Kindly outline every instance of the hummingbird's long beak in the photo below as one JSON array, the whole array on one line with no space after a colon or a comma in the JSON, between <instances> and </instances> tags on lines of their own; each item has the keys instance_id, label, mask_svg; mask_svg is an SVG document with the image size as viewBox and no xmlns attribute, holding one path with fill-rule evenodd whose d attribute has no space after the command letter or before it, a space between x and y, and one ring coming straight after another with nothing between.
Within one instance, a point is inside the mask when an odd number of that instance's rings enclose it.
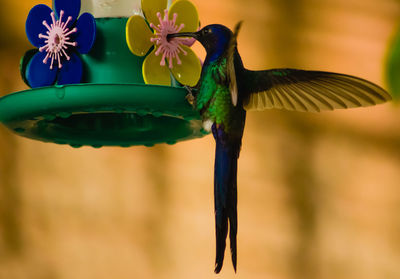
<instances>
[{"instance_id":1,"label":"hummingbird's long beak","mask_svg":"<svg viewBox=\"0 0 400 279\"><path fill-rule=\"evenodd\" d=\"M199 37L199 33L197 32L181 32L183 33L178 33L168 34L167 37L168 40L172 38L179 37L192 37L196 39Z\"/></svg>"}]
</instances>

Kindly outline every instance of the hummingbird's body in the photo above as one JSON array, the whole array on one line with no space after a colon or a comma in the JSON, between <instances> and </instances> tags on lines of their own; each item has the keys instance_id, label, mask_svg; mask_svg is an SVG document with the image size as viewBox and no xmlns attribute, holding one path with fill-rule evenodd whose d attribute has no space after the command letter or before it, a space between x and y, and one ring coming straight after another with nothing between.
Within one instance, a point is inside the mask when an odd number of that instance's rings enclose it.
<instances>
[{"instance_id":1,"label":"hummingbird's body","mask_svg":"<svg viewBox=\"0 0 400 279\"><path fill-rule=\"evenodd\" d=\"M228 224L230 228L230 240L232 259L235 270L236 270L236 246L237 224L237 162L239 155L245 122L246 112L241 104L234 106L232 101L229 83L229 79L227 75L227 58L222 55L216 56L208 55L205 61L202 72L202 78L197 86L198 92L195 98L194 106L201 113L206 130L211 128L216 144L214 178L214 188L215 210L217 250L215 271L218 273L222 267L225 248L225 240L227 236Z\"/></svg>"},{"instance_id":2,"label":"hummingbird's body","mask_svg":"<svg viewBox=\"0 0 400 279\"><path fill-rule=\"evenodd\" d=\"M299 111L318 112L322 110L332 110L338 108L346 108L375 105L390 100L391 96L383 89L368 81L353 76L319 71L308 71L292 69L277 69L261 71L252 71L245 69L237 49L237 36L241 24L237 25L234 33L223 25L214 24L206 26L202 30L192 33L179 33L167 35L169 40L175 37L194 37L204 46L207 52L200 79L196 87L191 90L194 94L194 106L201 114L205 129L211 130L216 142L214 177L216 243L216 258L215 273L221 270L223 263L228 227L233 265L236 271L237 201L237 162L240 151L246 115L246 110L261 110L275 108Z\"/></svg>"}]
</instances>

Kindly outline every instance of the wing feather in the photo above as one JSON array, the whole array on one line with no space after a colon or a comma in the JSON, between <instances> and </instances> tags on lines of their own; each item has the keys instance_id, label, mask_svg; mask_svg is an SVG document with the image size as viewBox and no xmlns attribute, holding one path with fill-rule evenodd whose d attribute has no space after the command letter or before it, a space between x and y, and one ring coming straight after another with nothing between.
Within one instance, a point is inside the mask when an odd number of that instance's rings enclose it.
<instances>
[{"instance_id":1,"label":"wing feather","mask_svg":"<svg viewBox=\"0 0 400 279\"><path fill-rule=\"evenodd\" d=\"M295 106L293 104L290 100L285 92L286 91L280 90L282 89L278 86L277 85L276 90L278 92L275 92L283 98L283 107L286 109L291 110L295 110Z\"/></svg>"},{"instance_id":2,"label":"wing feather","mask_svg":"<svg viewBox=\"0 0 400 279\"><path fill-rule=\"evenodd\" d=\"M274 108L298 111L304 111L317 112L327 110L340 109L369 106L379 104L391 100L391 96L383 89L377 85L366 80L349 75L318 71L308 71L292 69L275 69L264 71L250 71L246 70L244 83L241 86L241 91L245 92L243 102L243 104L246 110L261 110Z\"/></svg>"},{"instance_id":3,"label":"wing feather","mask_svg":"<svg viewBox=\"0 0 400 279\"><path fill-rule=\"evenodd\" d=\"M282 109L284 106L282 101L280 97L276 92L272 91L268 91L271 95L273 100L272 105L277 108L280 109Z\"/></svg>"},{"instance_id":4,"label":"wing feather","mask_svg":"<svg viewBox=\"0 0 400 279\"><path fill-rule=\"evenodd\" d=\"M237 38L239 31L241 27L242 21L241 21L236 24L236 25L232 36L229 42L226 55L227 59L227 74L229 81L229 87L231 95L232 104L236 107L238 100L238 89L236 77L235 62L235 54L237 51Z\"/></svg>"},{"instance_id":5,"label":"wing feather","mask_svg":"<svg viewBox=\"0 0 400 279\"><path fill-rule=\"evenodd\" d=\"M325 106L325 110L333 110L334 108L328 98L328 100L327 101L327 97L322 94L317 94L319 93L315 91L315 89L309 87L309 86L302 84L298 84L297 86L311 98L317 103L318 109L315 111L319 112L320 110L324 110L323 106Z\"/></svg>"},{"instance_id":6,"label":"wing feather","mask_svg":"<svg viewBox=\"0 0 400 279\"><path fill-rule=\"evenodd\" d=\"M341 107L335 107L334 105L334 108L347 108L351 107L350 102L351 104L351 98L349 101L346 97L349 95L343 94L338 90L333 91L329 86L324 86L319 82L310 81L310 86L317 89L321 94L323 94L340 106Z\"/></svg>"},{"instance_id":7,"label":"wing feather","mask_svg":"<svg viewBox=\"0 0 400 279\"><path fill-rule=\"evenodd\" d=\"M296 110L301 111L306 111L308 110L306 105L297 97L295 93L296 91L293 90L293 88L289 87L287 91L287 95L290 97L293 102L296 108Z\"/></svg>"},{"instance_id":8,"label":"wing feather","mask_svg":"<svg viewBox=\"0 0 400 279\"><path fill-rule=\"evenodd\" d=\"M295 88L291 88L291 89L299 98L303 100L306 106L307 107L305 111L317 111L319 112L320 110L317 104L307 96L307 93L303 91L303 89L299 87L297 91Z\"/></svg>"}]
</instances>

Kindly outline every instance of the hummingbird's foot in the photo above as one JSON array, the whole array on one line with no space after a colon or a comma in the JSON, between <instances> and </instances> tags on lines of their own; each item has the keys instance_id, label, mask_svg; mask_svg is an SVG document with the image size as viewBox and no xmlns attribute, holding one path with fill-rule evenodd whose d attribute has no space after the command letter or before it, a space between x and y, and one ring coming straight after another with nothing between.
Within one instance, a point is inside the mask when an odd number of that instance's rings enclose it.
<instances>
[{"instance_id":1,"label":"hummingbird's foot","mask_svg":"<svg viewBox=\"0 0 400 279\"><path fill-rule=\"evenodd\" d=\"M188 93L185 98L186 98L187 101L192 105L194 105L194 97L192 93Z\"/></svg>"},{"instance_id":2,"label":"hummingbird's foot","mask_svg":"<svg viewBox=\"0 0 400 279\"><path fill-rule=\"evenodd\" d=\"M190 86L186 86L186 84L184 87L187 91L188 92L185 98L186 98L186 99L193 107L194 103L195 98L193 94L192 89Z\"/></svg>"}]
</instances>

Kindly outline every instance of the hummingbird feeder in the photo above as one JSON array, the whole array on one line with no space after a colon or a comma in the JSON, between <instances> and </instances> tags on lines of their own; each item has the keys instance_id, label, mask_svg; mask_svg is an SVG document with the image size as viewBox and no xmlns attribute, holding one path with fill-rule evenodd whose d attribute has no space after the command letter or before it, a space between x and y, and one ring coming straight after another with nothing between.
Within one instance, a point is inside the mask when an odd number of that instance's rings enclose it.
<instances>
[{"instance_id":1,"label":"hummingbird feeder","mask_svg":"<svg viewBox=\"0 0 400 279\"><path fill-rule=\"evenodd\" d=\"M196 9L192 3L186 0L175 1L167 10L167 0L143 0L139 11L132 1L115 2L113 7L105 9L98 0L88 1L72 0L53 0L53 9L41 4L33 7L28 16L26 24L26 31L29 41L37 48L27 51L20 64L22 78L32 88L0 97L0 121L9 129L19 135L36 140L61 144L67 144L73 147L90 146L96 147L109 146L118 146L127 147L135 145L151 146L161 143L173 144L177 142L201 137L207 134L203 129L199 115L186 100L187 91L182 85L194 86L200 76L201 66L200 61L190 48L193 42L187 39L166 40L167 34L179 31L196 31L200 25ZM87 10L96 14L96 19L91 13L81 12L81 3L83 11ZM129 13L137 13L128 18Z\"/></svg>"}]
</instances>

